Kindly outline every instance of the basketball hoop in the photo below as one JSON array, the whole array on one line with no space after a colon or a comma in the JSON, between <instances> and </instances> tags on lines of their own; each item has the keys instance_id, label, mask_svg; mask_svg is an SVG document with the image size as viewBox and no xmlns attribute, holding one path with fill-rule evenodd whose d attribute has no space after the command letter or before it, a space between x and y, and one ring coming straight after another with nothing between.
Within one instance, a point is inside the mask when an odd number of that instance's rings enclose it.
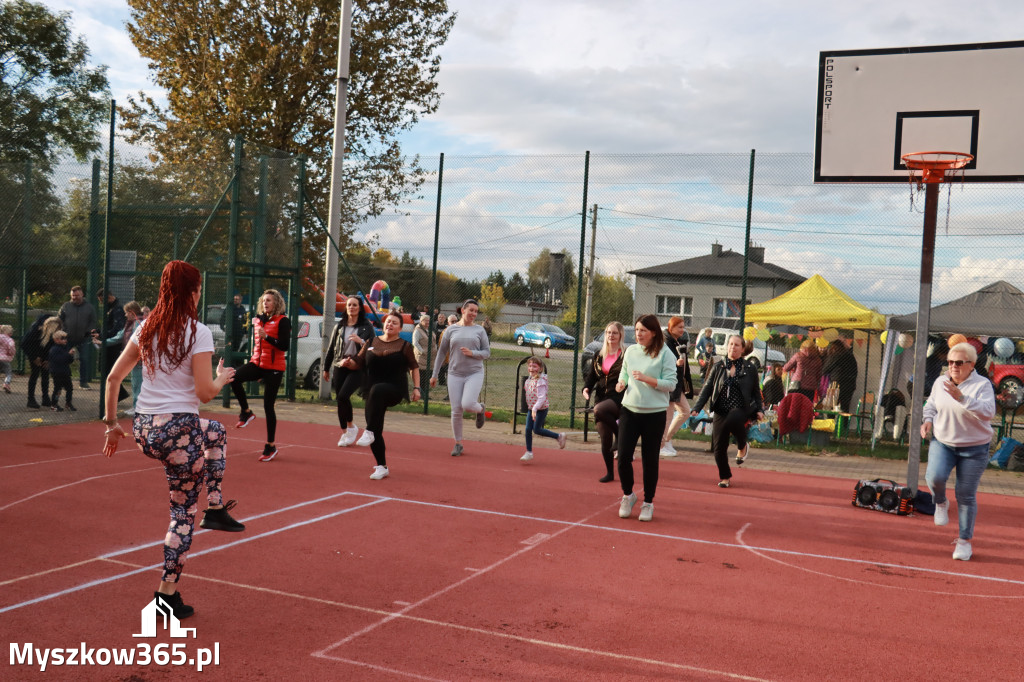
<instances>
[{"instance_id":1,"label":"basketball hoop","mask_svg":"<svg viewBox=\"0 0 1024 682\"><path fill-rule=\"evenodd\" d=\"M904 154L901 158L910 173L911 182L915 180L920 184L943 183L947 171L961 170L974 159L973 155L966 153L942 151L929 151ZM914 170L922 172L920 176L914 176Z\"/></svg>"}]
</instances>

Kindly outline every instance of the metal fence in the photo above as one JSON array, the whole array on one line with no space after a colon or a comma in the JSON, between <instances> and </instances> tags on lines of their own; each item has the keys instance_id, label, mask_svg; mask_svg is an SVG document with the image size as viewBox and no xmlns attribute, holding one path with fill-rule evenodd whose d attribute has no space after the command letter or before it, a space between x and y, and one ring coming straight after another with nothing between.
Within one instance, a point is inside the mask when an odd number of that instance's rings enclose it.
<instances>
[{"instance_id":1,"label":"metal fence","mask_svg":"<svg viewBox=\"0 0 1024 682\"><path fill-rule=\"evenodd\" d=\"M359 222L344 249L337 290L351 294L384 281L406 311L452 312L460 300L484 292L484 312L493 318L496 343L516 341L511 332L527 321L556 323L583 345L614 318L628 324L641 312L684 316L691 333L704 326L738 326L742 317L744 281L723 259L720 270L692 271L693 262L716 254L748 259L747 302L759 302L788 288L784 273L771 285L753 264L803 277L818 273L859 302L888 315L916 310L923 206L909 184L814 185L810 154L746 153L729 154L597 154L502 156L451 156L418 160L425 173L416 194L389 213ZM316 313L326 244L321 217L303 197L304 160L220 136L211 136L207 146L218 151L187 168L167 168L141 150L117 144L113 179L102 161L83 167L67 164L46 175L25 164L0 166L0 233L8 247L0 253L0 295L4 300L3 317L18 339L39 312L58 310L73 283L84 287L92 304L108 263L110 287L121 300L153 304L161 266L172 257L186 257L207 273L204 312L216 316L233 293L242 293L247 306L266 287L287 291L290 312ZM1016 185L965 184L945 187L936 249L934 303L948 301L999 279L1024 289L1019 242L1024 230L1024 192ZM554 411L568 411L579 391L578 357L553 367ZM490 401L511 402L513 378L496 369L505 353L521 352L510 346L496 356L487 389ZM797 337L775 334L768 344L788 354L801 330L788 330ZM25 422L24 391L3 411L17 414L13 423ZM1018 320L1024 337L1024 314L1015 309L1005 313ZM113 186L109 217L106 208L106 187ZM292 376L308 374L308 367L296 366ZM105 230L111 253L103 249Z\"/></svg>"}]
</instances>

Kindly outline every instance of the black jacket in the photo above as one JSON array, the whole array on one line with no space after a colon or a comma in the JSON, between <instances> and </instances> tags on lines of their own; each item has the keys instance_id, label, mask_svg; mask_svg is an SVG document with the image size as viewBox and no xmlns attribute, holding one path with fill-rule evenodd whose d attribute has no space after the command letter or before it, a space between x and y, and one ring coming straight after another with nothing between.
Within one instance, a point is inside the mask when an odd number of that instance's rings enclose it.
<instances>
[{"instance_id":1,"label":"black jacket","mask_svg":"<svg viewBox=\"0 0 1024 682\"><path fill-rule=\"evenodd\" d=\"M593 356L591 364L586 374L584 386L591 394L591 403L595 405L607 399L611 399L620 405L623 398L624 393L615 391L615 387L617 383L622 366L625 349L620 348L619 356L607 374L603 371L601 354L597 353Z\"/></svg>"},{"instance_id":2,"label":"black jacket","mask_svg":"<svg viewBox=\"0 0 1024 682\"><path fill-rule=\"evenodd\" d=\"M736 376L748 417L763 411L762 398L758 380L758 370L749 360L744 359L740 364ZM698 412L706 405L713 408L724 386L726 375L725 358L721 358L713 365L703 386L699 397L692 409Z\"/></svg>"},{"instance_id":3,"label":"black jacket","mask_svg":"<svg viewBox=\"0 0 1024 682\"><path fill-rule=\"evenodd\" d=\"M336 346L338 341L338 336L345 327L345 321L338 321L335 326L330 339L329 346L325 360L325 369L333 366L335 359ZM368 342L376 337L375 331L371 324L367 321L362 324L358 324L355 328L355 334L364 341Z\"/></svg>"}]
</instances>

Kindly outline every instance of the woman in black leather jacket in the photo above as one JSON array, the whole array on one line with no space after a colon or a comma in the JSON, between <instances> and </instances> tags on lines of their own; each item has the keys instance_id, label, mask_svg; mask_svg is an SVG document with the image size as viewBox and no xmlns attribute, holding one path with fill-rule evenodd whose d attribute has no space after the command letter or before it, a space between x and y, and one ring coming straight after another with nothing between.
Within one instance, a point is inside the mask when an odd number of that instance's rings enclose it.
<instances>
[{"instance_id":1,"label":"woman in black leather jacket","mask_svg":"<svg viewBox=\"0 0 1024 682\"><path fill-rule=\"evenodd\" d=\"M733 436L738 448L737 463L742 465L747 453L747 422L753 418L763 419L763 409L757 369L752 363L744 359L746 348L744 340L738 335L733 335L728 338L726 357L713 366L691 413L694 417L707 404L714 413L712 428L712 441L720 478L719 487L728 488L730 484L731 470L728 459L729 435Z\"/></svg>"},{"instance_id":2,"label":"woman in black leather jacket","mask_svg":"<svg viewBox=\"0 0 1024 682\"><path fill-rule=\"evenodd\" d=\"M584 399L589 401L593 393L595 423L601 442L601 449L606 469L606 475L599 480L604 483L614 481L614 466L613 439L618 430L617 423L619 416L623 394L615 390L622 364L624 328L621 323L614 321L608 324L605 329L602 349L594 357L585 378L585 383L582 393Z\"/></svg>"}]
</instances>

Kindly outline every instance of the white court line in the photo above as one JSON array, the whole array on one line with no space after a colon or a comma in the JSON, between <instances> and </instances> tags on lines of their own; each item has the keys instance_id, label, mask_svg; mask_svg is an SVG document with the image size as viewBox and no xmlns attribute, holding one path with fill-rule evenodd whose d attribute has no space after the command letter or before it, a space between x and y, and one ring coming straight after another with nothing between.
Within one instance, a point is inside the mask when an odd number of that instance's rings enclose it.
<instances>
[{"instance_id":1,"label":"white court line","mask_svg":"<svg viewBox=\"0 0 1024 682\"><path fill-rule=\"evenodd\" d=\"M7 464L0 467L0 469L8 469L54 463L69 461L79 459L98 457L102 455L102 452L97 452L84 455L48 460L44 460L14 464Z\"/></svg>"},{"instance_id":2,"label":"white court line","mask_svg":"<svg viewBox=\"0 0 1024 682\"><path fill-rule=\"evenodd\" d=\"M190 559L251 542L283 532L355 511L384 502L386 499L376 499L364 504L342 510L304 521L294 523L286 526L215 547L188 554ZM143 568L89 582L45 595L23 602L0 608L0 614L34 604L46 601L84 589L112 582L163 566L163 561ZM97 557L102 559L107 557Z\"/></svg>"},{"instance_id":3,"label":"white court line","mask_svg":"<svg viewBox=\"0 0 1024 682\"><path fill-rule=\"evenodd\" d=\"M960 592L929 590L903 585L889 585L877 582L858 579L835 575L801 566L771 557L746 544L743 540L743 534L752 524L746 522L736 534L737 541L740 545L749 549L751 553L764 559L792 569L802 571L824 577L872 587L877 587L929 594L978 598L1005 599L1024 599L1024 595L967 594ZM892 564L875 564L875 565L888 567ZM907 570L914 571L918 569L904 567ZM950 575L962 575L957 572Z\"/></svg>"}]
</instances>

